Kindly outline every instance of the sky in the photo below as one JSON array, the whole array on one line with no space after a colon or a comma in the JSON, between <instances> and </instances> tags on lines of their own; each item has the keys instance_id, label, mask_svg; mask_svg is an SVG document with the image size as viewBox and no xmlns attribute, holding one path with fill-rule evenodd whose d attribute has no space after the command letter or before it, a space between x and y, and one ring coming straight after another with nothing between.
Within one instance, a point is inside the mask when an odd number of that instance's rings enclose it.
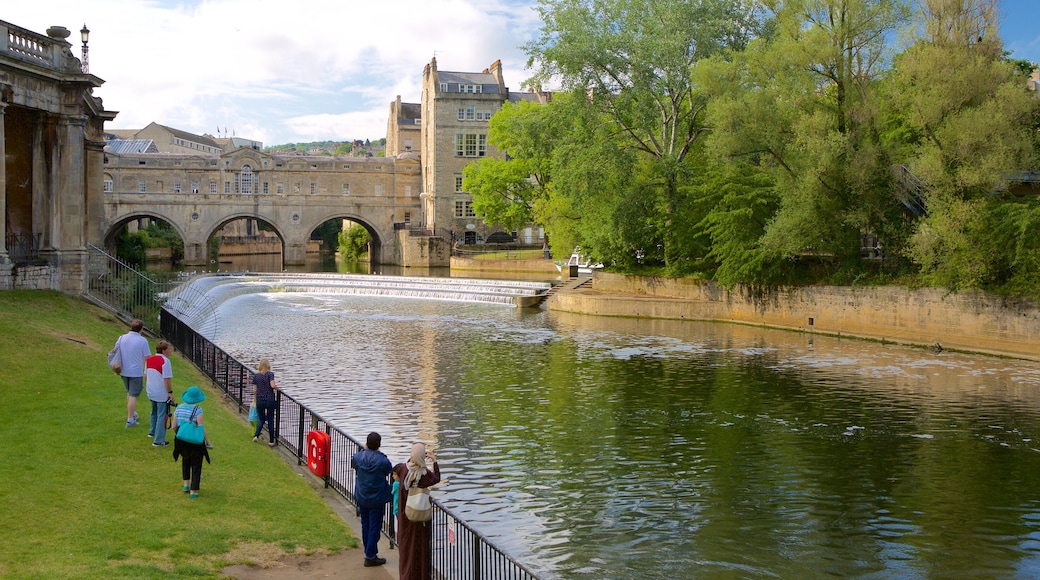
<instances>
[{"instance_id":1,"label":"sky","mask_svg":"<svg viewBox=\"0 0 1040 580\"><path fill-rule=\"evenodd\" d=\"M374 139L385 137L389 105L399 94L404 102L420 102L422 70L435 56L441 71L480 71L501 59L506 85L516 92L530 75L522 45L538 37L540 23L535 0L184 0L23 0L4 2L0 20L43 34L52 25L68 27L74 54L81 55L80 28L88 26L90 72L106 82L93 93L102 98L106 109L119 112L107 129L139 129L154 122L197 134L240 136L271 145L329 140ZM1002 39L1015 58L1040 62L1040 0L1000 0Z\"/></svg>"}]
</instances>

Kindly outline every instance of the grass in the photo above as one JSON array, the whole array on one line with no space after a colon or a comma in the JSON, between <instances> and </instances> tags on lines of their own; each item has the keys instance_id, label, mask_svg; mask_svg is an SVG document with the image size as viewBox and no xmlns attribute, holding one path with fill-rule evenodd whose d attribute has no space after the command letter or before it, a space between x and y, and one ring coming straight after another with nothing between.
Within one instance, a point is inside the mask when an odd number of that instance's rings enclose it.
<instances>
[{"instance_id":1,"label":"grass","mask_svg":"<svg viewBox=\"0 0 1040 580\"><path fill-rule=\"evenodd\" d=\"M219 571L227 565L270 562L287 553L329 553L358 546L346 524L276 452L251 442L250 428L242 416L222 404L219 392L178 354L172 357L176 398L190 385L199 385L208 395L204 407L213 463L204 465L199 499L190 500L182 490L180 463L172 460L172 447L153 448L147 434L148 397L141 395L138 409L144 420L140 427L125 429L126 397L121 381L106 367L106 353L126 326L110 314L76 298L45 291L0 291L0 391L3 395L0 434L0 577L11 578L142 578L219 577Z\"/></svg>"}]
</instances>

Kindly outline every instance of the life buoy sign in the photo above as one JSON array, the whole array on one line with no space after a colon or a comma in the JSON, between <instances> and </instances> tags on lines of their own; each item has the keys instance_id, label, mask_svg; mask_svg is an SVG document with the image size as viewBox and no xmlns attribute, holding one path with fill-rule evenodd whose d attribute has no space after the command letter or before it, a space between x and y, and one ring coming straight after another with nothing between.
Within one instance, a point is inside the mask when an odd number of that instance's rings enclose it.
<instances>
[{"instance_id":1,"label":"life buoy sign","mask_svg":"<svg viewBox=\"0 0 1040 580\"><path fill-rule=\"evenodd\" d=\"M310 471L315 475L323 478L329 476L329 456L331 440L329 434L321 431L312 430L308 432L307 439L307 464Z\"/></svg>"}]
</instances>

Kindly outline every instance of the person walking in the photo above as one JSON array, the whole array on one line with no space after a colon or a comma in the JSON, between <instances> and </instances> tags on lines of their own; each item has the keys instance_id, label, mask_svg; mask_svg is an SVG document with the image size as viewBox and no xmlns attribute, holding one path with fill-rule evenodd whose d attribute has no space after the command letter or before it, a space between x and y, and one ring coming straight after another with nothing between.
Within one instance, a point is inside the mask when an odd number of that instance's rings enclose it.
<instances>
[{"instance_id":1,"label":"person walking","mask_svg":"<svg viewBox=\"0 0 1040 580\"><path fill-rule=\"evenodd\" d=\"M172 380L172 366L167 354L172 350L170 344L164 340L160 340L157 344L155 354L147 358L145 365L146 369L145 382L146 393L151 404L151 409L149 427L149 436L153 437L153 446L160 447L170 445L166 438L166 419L173 401Z\"/></svg>"},{"instance_id":2,"label":"person walking","mask_svg":"<svg viewBox=\"0 0 1040 580\"><path fill-rule=\"evenodd\" d=\"M433 452L428 450L422 442L416 442L412 447L409 460L394 467L394 472L401 481L398 503L399 580L426 580L432 577L431 529L430 522L415 522L407 519L405 508L410 490L418 488L427 488L440 482L439 466ZM432 467L428 467L427 460L432 463Z\"/></svg>"},{"instance_id":3,"label":"person walking","mask_svg":"<svg viewBox=\"0 0 1040 580\"><path fill-rule=\"evenodd\" d=\"M253 377L252 382L255 386L255 396L259 419L254 432L253 441L258 441L266 422L269 433L269 441L268 445L272 448L276 446L277 434L274 420L277 403L275 375L271 370L271 366L269 360L265 358L260 360L257 373Z\"/></svg>"},{"instance_id":4,"label":"person walking","mask_svg":"<svg viewBox=\"0 0 1040 580\"><path fill-rule=\"evenodd\" d=\"M356 472L355 498L358 505L362 528L362 537L366 567L379 566L386 563L386 559L378 556L378 542L381 531L386 504L391 500L392 491L386 477L392 472L393 467L387 456L380 451L381 437L377 432L372 432L367 435L366 447L354 454L351 459L351 466Z\"/></svg>"},{"instance_id":5,"label":"person walking","mask_svg":"<svg viewBox=\"0 0 1040 580\"><path fill-rule=\"evenodd\" d=\"M183 491L189 493L189 499L198 498L201 480L202 461L211 462L206 443L191 443L175 436L173 455L174 460L181 458L182 466ZM178 406L174 414L174 425L175 433L183 423L191 422L203 427L203 412L199 404L205 400L205 394L196 386L192 386L182 394L183 404Z\"/></svg>"},{"instance_id":6,"label":"person walking","mask_svg":"<svg viewBox=\"0 0 1040 580\"><path fill-rule=\"evenodd\" d=\"M143 322L138 319L132 319L129 331L117 340L116 346L119 350L121 365L113 369L122 379L127 392L127 415L126 428L138 426L138 414L136 410L137 399L143 389L143 379L146 360L151 354L147 339L141 334L143 330Z\"/></svg>"}]
</instances>

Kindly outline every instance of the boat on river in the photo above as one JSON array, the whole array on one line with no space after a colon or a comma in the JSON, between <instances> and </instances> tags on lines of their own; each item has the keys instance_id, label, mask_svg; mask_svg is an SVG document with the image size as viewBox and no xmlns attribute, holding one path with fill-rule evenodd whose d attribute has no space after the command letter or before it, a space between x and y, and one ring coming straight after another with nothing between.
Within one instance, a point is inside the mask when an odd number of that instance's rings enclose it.
<instances>
[{"instance_id":1,"label":"boat on river","mask_svg":"<svg viewBox=\"0 0 1040 580\"><path fill-rule=\"evenodd\" d=\"M563 274L565 267L569 273L572 266L577 266L577 274L591 275L593 271L604 267L602 263L597 263L593 264L589 258L581 254L580 247L576 247L573 252L565 263L557 261L555 263L557 270Z\"/></svg>"}]
</instances>

